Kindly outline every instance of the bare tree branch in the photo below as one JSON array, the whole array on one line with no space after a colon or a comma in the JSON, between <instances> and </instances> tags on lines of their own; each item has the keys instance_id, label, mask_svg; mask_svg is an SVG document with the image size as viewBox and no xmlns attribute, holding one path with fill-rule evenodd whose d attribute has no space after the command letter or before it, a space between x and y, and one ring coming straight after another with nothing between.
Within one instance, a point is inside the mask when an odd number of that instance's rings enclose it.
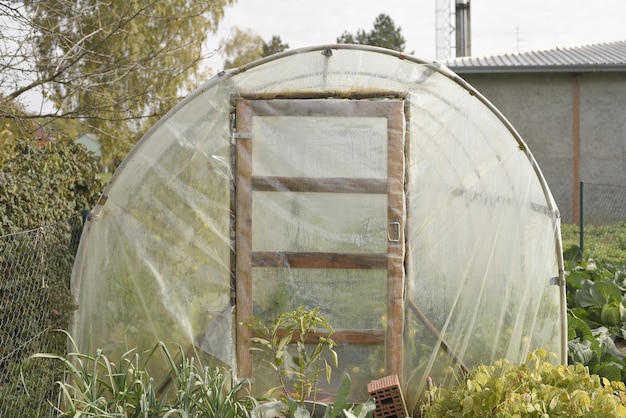
<instances>
[{"instance_id":1,"label":"bare tree branch","mask_svg":"<svg viewBox=\"0 0 626 418\"><path fill-rule=\"evenodd\" d=\"M225 7L237 0L153 0L145 2L130 2L126 0L22 0L0 2L0 120L19 122L58 119L79 120L101 136L105 153L112 155L119 154L116 143L122 143L124 152L153 121L167 112L192 85L208 57L202 48L209 33L214 33ZM18 104L35 93L42 95L42 106L39 111L28 113Z\"/></svg>"}]
</instances>

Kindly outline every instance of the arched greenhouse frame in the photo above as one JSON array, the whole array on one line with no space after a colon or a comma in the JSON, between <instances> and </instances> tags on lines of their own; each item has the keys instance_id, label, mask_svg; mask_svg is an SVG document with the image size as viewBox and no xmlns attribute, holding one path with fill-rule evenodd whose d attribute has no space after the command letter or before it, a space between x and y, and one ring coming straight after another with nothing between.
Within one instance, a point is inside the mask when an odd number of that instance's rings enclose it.
<instances>
[{"instance_id":1,"label":"arched greenhouse frame","mask_svg":"<svg viewBox=\"0 0 626 418\"><path fill-rule=\"evenodd\" d=\"M251 330L241 324L255 317L267 320L299 306L318 307L334 326L340 365L333 376L351 375L354 401L364 400L367 382L396 373L410 411L418 409L429 376L439 385L454 384L454 372L503 357L519 363L535 348L546 348L566 362L566 308L559 212L531 151L505 117L482 95L447 68L394 51L359 45L328 45L288 51L214 76L163 117L137 144L116 172L87 219L76 260L72 283L78 307L71 332L80 348L125 352L128 348L149 349L158 341L173 342L207 361L233 369L238 377L251 379L253 392L260 393L276 383L250 348ZM326 388L331 395L338 381Z\"/></svg>"}]
</instances>

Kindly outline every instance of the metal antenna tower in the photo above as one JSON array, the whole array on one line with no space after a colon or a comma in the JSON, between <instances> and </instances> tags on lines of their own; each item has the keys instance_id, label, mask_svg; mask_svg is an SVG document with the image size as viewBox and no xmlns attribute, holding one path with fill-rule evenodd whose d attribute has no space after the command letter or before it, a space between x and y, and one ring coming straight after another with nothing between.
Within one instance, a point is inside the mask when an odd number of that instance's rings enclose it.
<instances>
[{"instance_id":1,"label":"metal antenna tower","mask_svg":"<svg viewBox=\"0 0 626 418\"><path fill-rule=\"evenodd\" d=\"M451 58L452 45L451 44L451 36L455 29L452 22L451 0L435 0L436 4L436 22L435 20L436 28L436 59L439 60Z\"/></svg>"}]
</instances>

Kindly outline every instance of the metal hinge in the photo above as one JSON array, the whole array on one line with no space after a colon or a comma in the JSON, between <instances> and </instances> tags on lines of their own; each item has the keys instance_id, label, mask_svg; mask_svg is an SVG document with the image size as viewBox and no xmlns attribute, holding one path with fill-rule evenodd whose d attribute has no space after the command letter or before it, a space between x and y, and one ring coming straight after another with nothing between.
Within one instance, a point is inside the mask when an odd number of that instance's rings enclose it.
<instances>
[{"instance_id":1,"label":"metal hinge","mask_svg":"<svg viewBox=\"0 0 626 418\"><path fill-rule=\"evenodd\" d=\"M233 135L234 139L252 139L252 134L248 132L234 132Z\"/></svg>"},{"instance_id":2,"label":"metal hinge","mask_svg":"<svg viewBox=\"0 0 626 418\"><path fill-rule=\"evenodd\" d=\"M564 286L565 285L565 281L563 277L559 276L555 277L553 277L549 279L549 284L552 285Z\"/></svg>"}]
</instances>

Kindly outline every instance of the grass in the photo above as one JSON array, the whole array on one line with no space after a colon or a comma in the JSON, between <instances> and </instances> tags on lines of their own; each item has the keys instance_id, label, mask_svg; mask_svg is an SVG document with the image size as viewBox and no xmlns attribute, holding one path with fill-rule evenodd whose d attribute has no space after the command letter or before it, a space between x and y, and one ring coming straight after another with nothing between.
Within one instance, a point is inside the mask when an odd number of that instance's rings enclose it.
<instances>
[{"instance_id":1,"label":"grass","mask_svg":"<svg viewBox=\"0 0 626 418\"><path fill-rule=\"evenodd\" d=\"M593 259L603 264L610 264L623 270L626 266L626 222L602 226L585 226L584 231L584 248L585 256ZM580 229L577 225L567 224L563 224L561 228L564 250L573 246L580 247Z\"/></svg>"},{"instance_id":2,"label":"grass","mask_svg":"<svg viewBox=\"0 0 626 418\"><path fill-rule=\"evenodd\" d=\"M113 173L109 172L107 173L102 173L102 172L98 174L98 175L103 184L106 185L108 184L112 177Z\"/></svg>"}]
</instances>

